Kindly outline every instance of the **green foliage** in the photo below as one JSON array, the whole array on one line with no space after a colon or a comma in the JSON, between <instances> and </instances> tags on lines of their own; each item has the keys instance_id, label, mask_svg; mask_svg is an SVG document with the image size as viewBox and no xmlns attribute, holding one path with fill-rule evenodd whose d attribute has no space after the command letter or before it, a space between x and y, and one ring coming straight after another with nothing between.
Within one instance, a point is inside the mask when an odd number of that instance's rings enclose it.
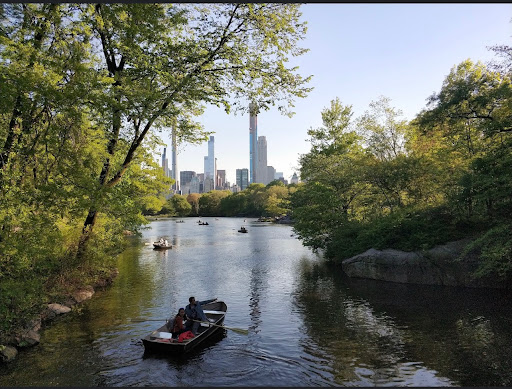
<instances>
[{"instance_id":1,"label":"green foliage","mask_svg":"<svg viewBox=\"0 0 512 389\"><path fill-rule=\"evenodd\" d=\"M227 191L212 190L210 192L202 194L199 200L199 204L200 214L203 216L222 216L221 211L221 200L226 197L230 195L231 192Z\"/></svg>"},{"instance_id":2,"label":"green foliage","mask_svg":"<svg viewBox=\"0 0 512 389\"><path fill-rule=\"evenodd\" d=\"M267 187L278 186L283 186L284 188L285 184L280 180L276 179L267 184Z\"/></svg>"},{"instance_id":3,"label":"green foliage","mask_svg":"<svg viewBox=\"0 0 512 389\"><path fill-rule=\"evenodd\" d=\"M155 214L165 209L181 216L199 212L199 200L187 202L183 196L175 196L165 205L172 180L164 176L153 157L162 131L172 128L179 143L201 143L210 135L195 119L208 103L224 107L226 111L246 110L249 101L255 102L261 111L274 106L287 115L295 98L306 97L308 80L287 64L288 57L301 55L307 51L297 45L306 32L297 4L42 4L5 4L0 7L0 212L0 323L2 334L27 317L42 299L61 297L76 287L96 281L110 271L113 256L123 249L126 230L137 234L147 221L143 214ZM215 193L204 197L204 211L218 214L220 201L227 193Z\"/></svg>"},{"instance_id":4,"label":"green foliage","mask_svg":"<svg viewBox=\"0 0 512 389\"><path fill-rule=\"evenodd\" d=\"M389 106L389 99L383 98L370 105L371 110L352 123L350 107L345 107L336 99L322 113L324 127L310 131L311 151L300 157L302 182L290 196L291 211L295 221L294 230L306 246L323 250L327 258L337 261L359 254L371 248L381 249L392 248L406 251L425 250L446 242L481 235L469 249L479 249L481 262L475 277L491 275L500 280L512 280L510 242L512 163L510 113L509 81L507 77L466 61L453 70L443 85L442 91L431 98L431 109L423 111L411 124L399 119L400 112Z\"/></svg>"},{"instance_id":5,"label":"green foliage","mask_svg":"<svg viewBox=\"0 0 512 389\"><path fill-rule=\"evenodd\" d=\"M246 216L248 211L248 197L246 191L236 193L232 194L221 199L220 209L222 216Z\"/></svg>"},{"instance_id":6,"label":"green foliage","mask_svg":"<svg viewBox=\"0 0 512 389\"><path fill-rule=\"evenodd\" d=\"M191 213L192 209L192 205L188 202L186 197L178 194L173 195L168 201L172 204L173 209L179 217L187 216Z\"/></svg>"},{"instance_id":7,"label":"green foliage","mask_svg":"<svg viewBox=\"0 0 512 389\"><path fill-rule=\"evenodd\" d=\"M197 216L199 216L199 202L200 194L196 193L190 193L187 197L187 201L191 206L191 211L190 215Z\"/></svg>"},{"instance_id":8,"label":"green foliage","mask_svg":"<svg viewBox=\"0 0 512 389\"><path fill-rule=\"evenodd\" d=\"M490 229L480 237L470 244L462 255L462 258L471 251L477 251L480 255L481 261L474 275L475 278L479 278L489 276L493 277L500 281L508 281L512 280L512 224L502 224Z\"/></svg>"}]
</instances>

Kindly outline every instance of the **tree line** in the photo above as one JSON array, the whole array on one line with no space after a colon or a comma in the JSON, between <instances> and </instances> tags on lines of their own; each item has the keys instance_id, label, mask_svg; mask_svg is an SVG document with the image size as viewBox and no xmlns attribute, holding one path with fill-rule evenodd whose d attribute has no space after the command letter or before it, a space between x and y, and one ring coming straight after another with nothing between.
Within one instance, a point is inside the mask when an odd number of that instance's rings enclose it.
<instances>
[{"instance_id":1,"label":"tree line","mask_svg":"<svg viewBox=\"0 0 512 389\"><path fill-rule=\"evenodd\" d=\"M487 64L467 60L453 67L438 92L429 97L427 106L411 121L404 120L401 111L391 106L390 99L383 97L371 103L368 110L358 118L353 118L352 106L344 105L337 97L322 113L323 127L309 130L311 150L300 156L300 175L304 182L290 197L290 204L295 222L294 228L305 245L322 250L331 261L338 262L372 248L380 249L393 248L408 251L427 249L446 242L466 238L472 241L458 260L463 261L470 252L479 254L480 263L474 277L488 276L503 280L512 281L512 88L511 83L512 47L492 47L497 58Z\"/></svg>"},{"instance_id":2,"label":"tree line","mask_svg":"<svg viewBox=\"0 0 512 389\"><path fill-rule=\"evenodd\" d=\"M258 217L262 216L269 217L285 216L291 212L289 197L297 188L296 184L286 185L279 180L274 180L266 185L259 183L250 184L247 188L239 192L233 193L228 190L213 190L206 193L193 193L186 195L175 194L167 199L162 195L160 200L144 210L144 215L190 216L221 216Z\"/></svg>"}]
</instances>

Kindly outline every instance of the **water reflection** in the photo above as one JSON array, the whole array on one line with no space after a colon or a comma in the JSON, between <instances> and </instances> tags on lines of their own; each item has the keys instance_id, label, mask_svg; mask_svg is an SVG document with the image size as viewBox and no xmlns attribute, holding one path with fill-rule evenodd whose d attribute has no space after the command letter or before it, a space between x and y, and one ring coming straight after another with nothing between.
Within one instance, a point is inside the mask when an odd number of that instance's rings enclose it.
<instances>
[{"instance_id":1,"label":"water reflection","mask_svg":"<svg viewBox=\"0 0 512 389\"><path fill-rule=\"evenodd\" d=\"M445 288L415 285L407 285L365 280L350 279L324 265L302 262L302 276L295 295L297 305L303 313L308 335L318 348L331 357L330 368L340 385L392 385L435 386L458 385L468 386L479 385L511 385L512 331L509 325L512 312L510 304L501 291L486 291L464 288Z\"/></svg>"},{"instance_id":2,"label":"water reflection","mask_svg":"<svg viewBox=\"0 0 512 389\"><path fill-rule=\"evenodd\" d=\"M261 318L261 311L259 305L260 299L262 298L261 294L264 289L265 280L265 271L263 271L261 267L255 267L251 269L250 286L250 304L249 302L250 309L251 325L249 328L251 332L258 333L260 332Z\"/></svg>"}]
</instances>

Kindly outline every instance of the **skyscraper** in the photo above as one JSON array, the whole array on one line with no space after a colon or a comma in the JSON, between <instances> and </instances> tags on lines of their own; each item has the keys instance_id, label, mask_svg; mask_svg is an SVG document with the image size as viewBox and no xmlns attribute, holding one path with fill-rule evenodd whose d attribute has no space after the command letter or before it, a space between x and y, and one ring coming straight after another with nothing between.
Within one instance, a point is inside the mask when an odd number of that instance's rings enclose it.
<instances>
[{"instance_id":1,"label":"skyscraper","mask_svg":"<svg viewBox=\"0 0 512 389\"><path fill-rule=\"evenodd\" d=\"M275 170L273 167L274 166L267 166L267 179L269 182L267 184L274 180L275 178L276 171Z\"/></svg>"},{"instance_id":2,"label":"skyscraper","mask_svg":"<svg viewBox=\"0 0 512 389\"><path fill-rule=\"evenodd\" d=\"M223 190L226 182L226 171L224 170L217 170L217 177L216 188Z\"/></svg>"},{"instance_id":3,"label":"skyscraper","mask_svg":"<svg viewBox=\"0 0 512 389\"><path fill-rule=\"evenodd\" d=\"M215 181L216 177L216 167L214 151L214 136L210 136L210 138L208 142L208 156L204 156L204 171L205 179L208 177Z\"/></svg>"},{"instance_id":4,"label":"skyscraper","mask_svg":"<svg viewBox=\"0 0 512 389\"><path fill-rule=\"evenodd\" d=\"M175 182L172 187L175 191L175 193L180 193L180 182L179 180L177 164L178 164L177 159L177 147L176 134L176 130L175 126L172 130L172 162L171 160L172 165L171 176L175 181Z\"/></svg>"},{"instance_id":5,"label":"skyscraper","mask_svg":"<svg viewBox=\"0 0 512 389\"><path fill-rule=\"evenodd\" d=\"M166 154L166 149L164 146L164 151L162 155L162 166L164 173L165 176L168 177L169 177L168 160Z\"/></svg>"},{"instance_id":6,"label":"skyscraper","mask_svg":"<svg viewBox=\"0 0 512 389\"><path fill-rule=\"evenodd\" d=\"M244 169L236 169L236 185L241 189L239 190L244 190L248 185L249 184L248 179L248 173L249 173L247 168L242 168Z\"/></svg>"},{"instance_id":7,"label":"skyscraper","mask_svg":"<svg viewBox=\"0 0 512 389\"><path fill-rule=\"evenodd\" d=\"M250 125L249 129L250 135L250 175L249 182L252 183L258 182L257 179L258 150L257 145L257 117L258 109L256 103L252 103L249 105L250 117Z\"/></svg>"},{"instance_id":8,"label":"skyscraper","mask_svg":"<svg viewBox=\"0 0 512 389\"><path fill-rule=\"evenodd\" d=\"M257 146L258 152L257 154L258 158L257 169L256 182L265 184L266 185L268 184L267 175L267 142L265 136L259 136Z\"/></svg>"},{"instance_id":9,"label":"skyscraper","mask_svg":"<svg viewBox=\"0 0 512 389\"><path fill-rule=\"evenodd\" d=\"M196 172L194 171L181 171L180 174L180 182L182 186L185 185L189 185L192 180L192 178L196 176Z\"/></svg>"},{"instance_id":10,"label":"skyscraper","mask_svg":"<svg viewBox=\"0 0 512 389\"><path fill-rule=\"evenodd\" d=\"M189 184L189 192L192 193L200 193L200 181L198 177L197 176L193 176Z\"/></svg>"}]
</instances>

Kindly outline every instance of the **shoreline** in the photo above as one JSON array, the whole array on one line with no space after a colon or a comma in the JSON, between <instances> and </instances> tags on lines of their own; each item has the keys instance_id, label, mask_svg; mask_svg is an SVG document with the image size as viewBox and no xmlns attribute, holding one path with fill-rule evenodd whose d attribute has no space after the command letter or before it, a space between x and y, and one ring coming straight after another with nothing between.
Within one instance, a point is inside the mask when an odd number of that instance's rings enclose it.
<instances>
[{"instance_id":1,"label":"shoreline","mask_svg":"<svg viewBox=\"0 0 512 389\"><path fill-rule=\"evenodd\" d=\"M94 286L86 285L78 289L64 298L59 302L48 302L42 311L38 314L24 327L18 328L5 338L4 344L0 344L0 363L5 364L12 362L16 359L20 350L38 345L40 342L40 334L45 328L49 324L60 317L73 311L73 308L92 298L97 290L102 290L110 286L119 273L118 269L114 268L109 275L97 281Z\"/></svg>"}]
</instances>

